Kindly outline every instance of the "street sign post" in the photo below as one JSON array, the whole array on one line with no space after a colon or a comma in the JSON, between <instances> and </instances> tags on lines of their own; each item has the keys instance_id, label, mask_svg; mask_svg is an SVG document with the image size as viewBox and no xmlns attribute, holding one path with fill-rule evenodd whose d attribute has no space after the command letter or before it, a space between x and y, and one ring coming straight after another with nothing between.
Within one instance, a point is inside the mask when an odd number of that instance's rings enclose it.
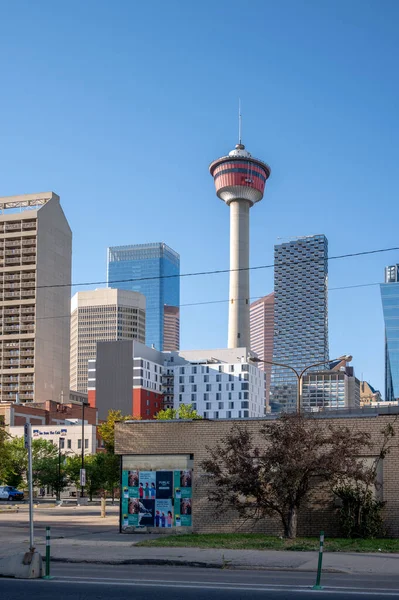
<instances>
[{"instance_id":1,"label":"street sign post","mask_svg":"<svg viewBox=\"0 0 399 600\"><path fill-rule=\"evenodd\" d=\"M82 488L86 485L86 469L80 469L80 484Z\"/></svg>"},{"instance_id":2,"label":"street sign post","mask_svg":"<svg viewBox=\"0 0 399 600\"><path fill-rule=\"evenodd\" d=\"M31 424L27 422L24 426L24 445L28 452L28 473L29 495L29 518L30 540L30 552L34 552L34 526L33 503L33 487L32 464L32 445Z\"/></svg>"}]
</instances>

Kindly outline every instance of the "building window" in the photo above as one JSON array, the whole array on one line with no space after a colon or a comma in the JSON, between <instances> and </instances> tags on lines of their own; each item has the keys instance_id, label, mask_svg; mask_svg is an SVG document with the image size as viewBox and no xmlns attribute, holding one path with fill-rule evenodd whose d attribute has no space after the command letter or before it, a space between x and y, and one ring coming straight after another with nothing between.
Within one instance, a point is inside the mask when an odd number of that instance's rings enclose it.
<instances>
[{"instance_id":1,"label":"building window","mask_svg":"<svg viewBox=\"0 0 399 600\"><path fill-rule=\"evenodd\" d=\"M183 398L183 395L181 394L179 394L179 402L182 402Z\"/></svg>"},{"instance_id":2,"label":"building window","mask_svg":"<svg viewBox=\"0 0 399 600\"><path fill-rule=\"evenodd\" d=\"M223 371L223 369L221 365L218 367L219 373L222 373Z\"/></svg>"},{"instance_id":3,"label":"building window","mask_svg":"<svg viewBox=\"0 0 399 600\"><path fill-rule=\"evenodd\" d=\"M244 392L243 395L244 400L248 400L249 396L249 393L248 392Z\"/></svg>"},{"instance_id":4,"label":"building window","mask_svg":"<svg viewBox=\"0 0 399 600\"><path fill-rule=\"evenodd\" d=\"M234 379L234 376L230 374L229 375L229 380L231 383Z\"/></svg>"},{"instance_id":5,"label":"building window","mask_svg":"<svg viewBox=\"0 0 399 600\"><path fill-rule=\"evenodd\" d=\"M247 390L249 389L249 385L248 382L243 382L241 385L241 389L243 390Z\"/></svg>"},{"instance_id":6,"label":"building window","mask_svg":"<svg viewBox=\"0 0 399 600\"><path fill-rule=\"evenodd\" d=\"M179 376L179 383L182 384L184 383L184 376Z\"/></svg>"},{"instance_id":7,"label":"building window","mask_svg":"<svg viewBox=\"0 0 399 600\"><path fill-rule=\"evenodd\" d=\"M193 375L190 375L189 378L189 383L194 383L195 379Z\"/></svg>"},{"instance_id":8,"label":"building window","mask_svg":"<svg viewBox=\"0 0 399 600\"><path fill-rule=\"evenodd\" d=\"M150 415L150 411L148 408L146 411L146 415L149 416Z\"/></svg>"},{"instance_id":9,"label":"building window","mask_svg":"<svg viewBox=\"0 0 399 600\"><path fill-rule=\"evenodd\" d=\"M179 391L182 393L184 393L185 389L184 390L184 385L180 385Z\"/></svg>"},{"instance_id":10,"label":"building window","mask_svg":"<svg viewBox=\"0 0 399 600\"><path fill-rule=\"evenodd\" d=\"M147 400L146 403L147 406L150 406L150 400Z\"/></svg>"},{"instance_id":11,"label":"building window","mask_svg":"<svg viewBox=\"0 0 399 600\"><path fill-rule=\"evenodd\" d=\"M206 384L206 391L209 392L211 391L211 384Z\"/></svg>"},{"instance_id":12,"label":"building window","mask_svg":"<svg viewBox=\"0 0 399 600\"><path fill-rule=\"evenodd\" d=\"M206 405L206 409L209 410L212 408L211 403L212 402L207 402Z\"/></svg>"},{"instance_id":13,"label":"building window","mask_svg":"<svg viewBox=\"0 0 399 600\"><path fill-rule=\"evenodd\" d=\"M65 440L61 438L59 440L59 445L60 449L64 449L65 445Z\"/></svg>"},{"instance_id":14,"label":"building window","mask_svg":"<svg viewBox=\"0 0 399 600\"><path fill-rule=\"evenodd\" d=\"M204 393L203 395L203 399L204 401L208 401L209 397L209 394L208 393Z\"/></svg>"},{"instance_id":15,"label":"building window","mask_svg":"<svg viewBox=\"0 0 399 600\"><path fill-rule=\"evenodd\" d=\"M82 440L80 439L78 439L78 449L81 449L82 447Z\"/></svg>"},{"instance_id":16,"label":"building window","mask_svg":"<svg viewBox=\"0 0 399 600\"><path fill-rule=\"evenodd\" d=\"M218 406L219 410L222 410L224 408L224 404L223 402L219 402Z\"/></svg>"},{"instance_id":17,"label":"building window","mask_svg":"<svg viewBox=\"0 0 399 600\"><path fill-rule=\"evenodd\" d=\"M230 410L231 409L234 409L234 402L229 402L228 406Z\"/></svg>"},{"instance_id":18,"label":"building window","mask_svg":"<svg viewBox=\"0 0 399 600\"><path fill-rule=\"evenodd\" d=\"M185 368L184 367L180 367L180 371L179 369L180 374L184 374L185 372Z\"/></svg>"},{"instance_id":19,"label":"building window","mask_svg":"<svg viewBox=\"0 0 399 600\"><path fill-rule=\"evenodd\" d=\"M221 399L221 395L220 393L216 393L216 401L222 400Z\"/></svg>"},{"instance_id":20,"label":"building window","mask_svg":"<svg viewBox=\"0 0 399 600\"><path fill-rule=\"evenodd\" d=\"M72 446L71 439L68 439L67 442L67 448L70 449L71 449Z\"/></svg>"},{"instance_id":21,"label":"building window","mask_svg":"<svg viewBox=\"0 0 399 600\"><path fill-rule=\"evenodd\" d=\"M232 414L231 411L226 411L226 418L231 418Z\"/></svg>"},{"instance_id":22,"label":"building window","mask_svg":"<svg viewBox=\"0 0 399 600\"><path fill-rule=\"evenodd\" d=\"M208 414L209 413L205 412L203 414L204 419L207 419L208 418Z\"/></svg>"},{"instance_id":23,"label":"building window","mask_svg":"<svg viewBox=\"0 0 399 600\"><path fill-rule=\"evenodd\" d=\"M192 372L193 374L197 374L197 367L195 366L193 367L192 368Z\"/></svg>"},{"instance_id":24,"label":"building window","mask_svg":"<svg viewBox=\"0 0 399 600\"><path fill-rule=\"evenodd\" d=\"M230 391L228 394L228 400L232 400L232 394Z\"/></svg>"},{"instance_id":25,"label":"building window","mask_svg":"<svg viewBox=\"0 0 399 600\"><path fill-rule=\"evenodd\" d=\"M220 382L221 381L221 377L223 377L219 374L217 374L216 377L216 382Z\"/></svg>"},{"instance_id":26,"label":"building window","mask_svg":"<svg viewBox=\"0 0 399 600\"><path fill-rule=\"evenodd\" d=\"M196 400L196 394L191 394L191 402L195 402Z\"/></svg>"},{"instance_id":27,"label":"building window","mask_svg":"<svg viewBox=\"0 0 399 600\"><path fill-rule=\"evenodd\" d=\"M249 404L248 401L242 401L241 404L241 408L249 408Z\"/></svg>"},{"instance_id":28,"label":"building window","mask_svg":"<svg viewBox=\"0 0 399 600\"><path fill-rule=\"evenodd\" d=\"M232 372L234 372L234 365L230 365L229 371Z\"/></svg>"},{"instance_id":29,"label":"building window","mask_svg":"<svg viewBox=\"0 0 399 600\"><path fill-rule=\"evenodd\" d=\"M209 376L208 375L204 375L204 380L205 384L207 382L209 382Z\"/></svg>"},{"instance_id":30,"label":"building window","mask_svg":"<svg viewBox=\"0 0 399 600\"><path fill-rule=\"evenodd\" d=\"M88 449L89 447L89 440L87 439L85 439L85 449Z\"/></svg>"},{"instance_id":31,"label":"building window","mask_svg":"<svg viewBox=\"0 0 399 600\"><path fill-rule=\"evenodd\" d=\"M247 410L245 410L243 411L244 415L243 413L244 418L248 418L249 416L249 411Z\"/></svg>"},{"instance_id":32,"label":"building window","mask_svg":"<svg viewBox=\"0 0 399 600\"><path fill-rule=\"evenodd\" d=\"M195 384L193 385L192 386L192 392L197 392L197 385Z\"/></svg>"},{"instance_id":33,"label":"building window","mask_svg":"<svg viewBox=\"0 0 399 600\"><path fill-rule=\"evenodd\" d=\"M219 413L220 412L216 411L214 413L214 418L217 419L219 418Z\"/></svg>"}]
</instances>

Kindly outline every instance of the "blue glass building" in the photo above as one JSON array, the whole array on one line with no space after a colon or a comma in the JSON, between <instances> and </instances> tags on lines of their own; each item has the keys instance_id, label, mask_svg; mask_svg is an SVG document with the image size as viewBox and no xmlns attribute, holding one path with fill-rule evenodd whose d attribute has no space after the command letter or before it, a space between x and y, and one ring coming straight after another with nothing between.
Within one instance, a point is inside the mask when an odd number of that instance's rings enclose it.
<instances>
[{"instance_id":1,"label":"blue glass building","mask_svg":"<svg viewBox=\"0 0 399 600\"><path fill-rule=\"evenodd\" d=\"M163 243L150 243L133 245L112 247L108 248L107 267L107 279L109 287L140 292L146 297L146 346L153 346L160 351L164 350L164 340L165 306L180 307L180 255Z\"/></svg>"},{"instance_id":2,"label":"blue glass building","mask_svg":"<svg viewBox=\"0 0 399 600\"><path fill-rule=\"evenodd\" d=\"M381 285L381 294L385 327L385 400L390 401L399 400L399 265L397 264L385 268L385 283Z\"/></svg>"}]
</instances>

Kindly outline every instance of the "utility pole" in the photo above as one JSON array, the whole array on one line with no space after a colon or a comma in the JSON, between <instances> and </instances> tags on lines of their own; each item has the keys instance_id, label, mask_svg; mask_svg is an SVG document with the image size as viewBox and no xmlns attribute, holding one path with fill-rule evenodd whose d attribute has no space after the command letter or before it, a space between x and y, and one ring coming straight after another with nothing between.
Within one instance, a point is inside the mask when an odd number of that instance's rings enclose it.
<instances>
[{"instance_id":1,"label":"utility pole","mask_svg":"<svg viewBox=\"0 0 399 600\"><path fill-rule=\"evenodd\" d=\"M29 496L29 519L30 541L30 552L33 553L35 549L34 544L34 526L33 503L33 488L32 465L32 447L31 424L27 422L24 427L24 445L28 452L28 474Z\"/></svg>"}]
</instances>

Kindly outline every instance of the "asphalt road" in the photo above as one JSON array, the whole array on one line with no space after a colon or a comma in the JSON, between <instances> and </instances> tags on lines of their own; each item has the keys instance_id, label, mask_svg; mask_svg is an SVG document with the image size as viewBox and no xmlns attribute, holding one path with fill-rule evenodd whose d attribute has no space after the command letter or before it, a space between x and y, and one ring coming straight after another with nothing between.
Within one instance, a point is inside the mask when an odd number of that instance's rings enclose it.
<instances>
[{"instance_id":1,"label":"asphalt road","mask_svg":"<svg viewBox=\"0 0 399 600\"><path fill-rule=\"evenodd\" d=\"M148 600L149 597L154 600L237 600L262 597L268 600L288 600L314 598L323 598L327 600L358 600L368 598L399 598L399 577L358 576L342 574L324 574L322 583L325 588L321 591L311 590L314 583L314 574L306 572L296 572L204 569L179 567L125 565L121 566L61 564L52 567L53 581L0 579L0 600L25 600L28 595L31 599L52 600L57 597L61 600L107 600L111 597L120 600Z\"/></svg>"}]
</instances>

